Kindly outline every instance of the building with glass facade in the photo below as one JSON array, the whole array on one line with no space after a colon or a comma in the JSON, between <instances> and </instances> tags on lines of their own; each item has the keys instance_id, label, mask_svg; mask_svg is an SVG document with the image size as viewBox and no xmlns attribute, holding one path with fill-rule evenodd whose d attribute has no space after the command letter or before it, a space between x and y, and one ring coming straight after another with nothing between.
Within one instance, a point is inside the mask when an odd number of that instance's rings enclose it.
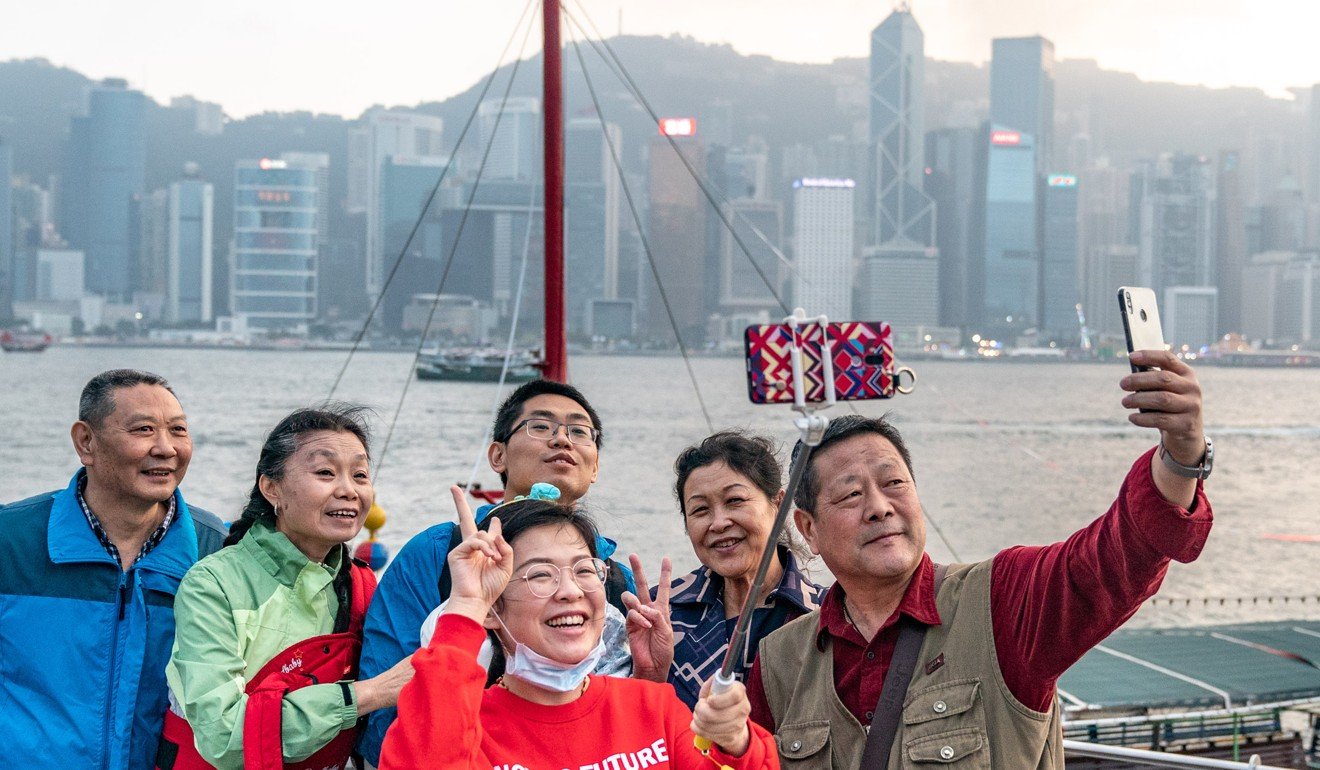
<instances>
[{"instance_id":1,"label":"building with glass facade","mask_svg":"<svg viewBox=\"0 0 1320 770\"><path fill-rule=\"evenodd\" d=\"M296 332L304 332L317 313L319 173L318 165L264 158L259 160L240 161L236 164L233 257L231 265L231 309L233 316L249 329Z\"/></svg>"},{"instance_id":2,"label":"building with glass facade","mask_svg":"<svg viewBox=\"0 0 1320 770\"><path fill-rule=\"evenodd\" d=\"M506 100L494 99L481 102L478 115L483 151L490 145L483 177L491 179L526 181L540 180L542 173L542 161L540 127L540 100L534 97L510 97Z\"/></svg>"},{"instance_id":3,"label":"building with glass facade","mask_svg":"<svg viewBox=\"0 0 1320 770\"><path fill-rule=\"evenodd\" d=\"M872 245L893 245L907 249L915 247L929 248L935 245L935 205L924 190L925 145L924 114L924 36L913 16L903 3L873 31L871 38L870 67L869 134L873 155L869 187L874 200Z\"/></svg>"},{"instance_id":4,"label":"building with glass facade","mask_svg":"<svg viewBox=\"0 0 1320 770\"><path fill-rule=\"evenodd\" d=\"M794 260L795 266L793 304L804 309L809 316L825 314L831 319L852 320L854 241L854 205L855 183L852 179L802 178L793 182L795 237Z\"/></svg>"},{"instance_id":5,"label":"building with glass facade","mask_svg":"<svg viewBox=\"0 0 1320 770\"><path fill-rule=\"evenodd\" d=\"M213 319L212 295L214 190L213 185L197 178L188 178L173 183L169 190L168 289L166 293L165 319L172 323L210 323Z\"/></svg>"},{"instance_id":6,"label":"building with glass facade","mask_svg":"<svg viewBox=\"0 0 1320 770\"><path fill-rule=\"evenodd\" d=\"M1041 289L1040 310L1041 328L1048 336L1071 344L1078 339L1080 327L1077 320L1076 308L1081 300L1078 285L1079 272L1078 213L1079 178L1074 174L1056 173L1047 175L1043 190L1044 228L1040 285Z\"/></svg>"},{"instance_id":7,"label":"building with glass facade","mask_svg":"<svg viewBox=\"0 0 1320 770\"><path fill-rule=\"evenodd\" d=\"M565 286L566 320L569 334L579 335L587 333L591 302L596 299L613 300L618 298L619 268L620 178L611 155L610 144L616 153L622 153L622 132L616 124L607 123L603 131L600 121L594 117L570 120L565 131Z\"/></svg>"},{"instance_id":8,"label":"building with glass facade","mask_svg":"<svg viewBox=\"0 0 1320 770\"><path fill-rule=\"evenodd\" d=\"M982 317L974 329L983 335L1003 338L1035 325L1038 311L1039 277L1037 177L1034 138L1028 134L991 124L988 136L984 137L987 153L983 241L984 251Z\"/></svg>"},{"instance_id":9,"label":"building with glass facade","mask_svg":"<svg viewBox=\"0 0 1320 770\"><path fill-rule=\"evenodd\" d=\"M60 198L60 230L70 245L86 253L86 283L88 291L117 299L127 299L136 288L133 284L134 265L131 206L134 195L143 194L145 185L145 122L146 98L142 92L129 89L125 80L107 79L89 91L85 114L71 119Z\"/></svg>"},{"instance_id":10,"label":"building with glass facade","mask_svg":"<svg viewBox=\"0 0 1320 770\"><path fill-rule=\"evenodd\" d=\"M1022 38L1002 38L993 40L990 74L990 121L999 127L1013 130L1032 136L1035 151L1035 171L1042 176L1053 168L1055 86L1054 43L1042 37L1034 36Z\"/></svg>"}]
</instances>

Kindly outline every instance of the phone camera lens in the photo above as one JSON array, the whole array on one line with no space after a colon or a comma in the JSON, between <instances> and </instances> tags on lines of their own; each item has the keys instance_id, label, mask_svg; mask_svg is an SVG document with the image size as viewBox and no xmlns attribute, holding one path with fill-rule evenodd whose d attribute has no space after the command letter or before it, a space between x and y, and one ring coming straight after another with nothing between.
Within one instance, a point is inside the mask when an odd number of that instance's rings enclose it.
<instances>
[{"instance_id":1,"label":"phone camera lens","mask_svg":"<svg viewBox=\"0 0 1320 770\"><path fill-rule=\"evenodd\" d=\"M1148 320L1147 313L1143 308L1140 312L1140 319L1144 322Z\"/></svg>"}]
</instances>

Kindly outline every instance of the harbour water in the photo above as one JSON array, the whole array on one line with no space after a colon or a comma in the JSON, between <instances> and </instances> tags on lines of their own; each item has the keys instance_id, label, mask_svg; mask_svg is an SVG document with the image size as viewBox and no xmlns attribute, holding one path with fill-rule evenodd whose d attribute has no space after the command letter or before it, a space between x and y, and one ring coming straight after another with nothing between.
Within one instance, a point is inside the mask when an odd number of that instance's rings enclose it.
<instances>
[{"instance_id":1,"label":"harbour water","mask_svg":"<svg viewBox=\"0 0 1320 770\"><path fill-rule=\"evenodd\" d=\"M1119 401L1124 365L919 362L917 392L890 401L854 404L861 414L892 413L911 444L919 490L931 521L929 550L938 560L978 560L1016 543L1045 543L1063 538L1105 510L1134 459L1157 440L1155 433L1129 425ZM1217 517L1211 540L1197 563L1173 566L1160 596L1191 601L1149 605L1131 622L1140 626L1320 617L1320 543L1278 540L1269 535L1320 535L1320 370L1198 369L1205 396L1207 431L1216 441L1217 465L1208 486ZM196 450L183 490L191 502L233 519L251 487L257 452L265 432L287 411L326 398L346 353L57 347L38 355L0 355L0 466L5 470L0 499L13 500L63 486L78 463L68 440L79 391L89 376L110 367L145 367L170 379L189 414ZM570 363L572 379L592 399L606 426L601 476L588 502L603 529L654 569L661 555L673 555L677 571L696 567L673 497L672 461L680 449L708 432L681 358L575 356ZM418 530L453 517L447 487L468 478L485 446L484 438L496 397L495 385L412 381L376 481L378 498L390 518L380 537L393 553ZM789 445L795 437L788 409L748 404L741 359L700 358L692 362L715 427L744 427L766 433ZM399 353L358 353L335 396L370 404L378 410L377 453L410 375L411 355ZM482 460L478 481L499 484ZM817 579L829 577L817 563Z\"/></svg>"}]
</instances>

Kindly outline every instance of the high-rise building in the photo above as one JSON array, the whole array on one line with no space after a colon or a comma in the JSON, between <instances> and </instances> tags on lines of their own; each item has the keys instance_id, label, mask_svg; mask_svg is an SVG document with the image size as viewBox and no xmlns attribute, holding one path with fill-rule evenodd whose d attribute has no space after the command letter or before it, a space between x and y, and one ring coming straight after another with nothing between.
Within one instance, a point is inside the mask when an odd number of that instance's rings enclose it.
<instances>
[{"instance_id":1,"label":"high-rise building","mask_svg":"<svg viewBox=\"0 0 1320 770\"><path fill-rule=\"evenodd\" d=\"M779 201L744 198L725 202L723 206L727 218L733 223L735 232L750 254L745 253L726 226L720 225L718 303L721 314L742 313L749 311L766 310L776 317L784 315L780 300L785 297L786 267L774 251L783 247L783 211Z\"/></svg>"},{"instance_id":2,"label":"high-rise building","mask_svg":"<svg viewBox=\"0 0 1320 770\"><path fill-rule=\"evenodd\" d=\"M869 134L874 160L869 181L870 195L874 197L872 246L897 246L905 250L935 247L935 205L925 191L924 70L924 36L904 1L872 32L870 59L870 115Z\"/></svg>"},{"instance_id":3,"label":"high-rise building","mask_svg":"<svg viewBox=\"0 0 1320 770\"><path fill-rule=\"evenodd\" d=\"M1242 307L1243 273L1249 254L1247 246L1246 205L1243 195L1242 178L1239 153L1235 150L1226 150L1219 154L1218 163L1215 223L1216 233L1214 283L1219 289L1218 318L1217 331L1221 334L1243 331Z\"/></svg>"},{"instance_id":4,"label":"high-rise building","mask_svg":"<svg viewBox=\"0 0 1320 770\"><path fill-rule=\"evenodd\" d=\"M1088 328L1093 332L1116 337L1123 334L1123 327L1117 304L1117 289L1121 286L1141 285L1136 276L1139 252L1138 247L1124 244L1096 246L1085 254L1083 282L1085 289L1083 305Z\"/></svg>"},{"instance_id":5,"label":"high-rise building","mask_svg":"<svg viewBox=\"0 0 1320 770\"><path fill-rule=\"evenodd\" d=\"M214 317L212 303L212 276L214 257L213 235L214 231L214 187L199 177L196 164L189 164L185 167L184 178L173 183L169 189L168 284L166 295L165 319L173 323L210 323Z\"/></svg>"},{"instance_id":6,"label":"high-rise building","mask_svg":"<svg viewBox=\"0 0 1320 770\"><path fill-rule=\"evenodd\" d=\"M927 164L926 191L935 203L937 211L936 247L938 251L939 323L945 326L965 328L974 321L979 321L983 287L983 266L977 223L977 212L984 203L983 165L986 151L981 133L976 127L941 128L927 134Z\"/></svg>"},{"instance_id":7,"label":"high-rise building","mask_svg":"<svg viewBox=\"0 0 1320 770\"><path fill-rule=\"evenodd\" d=\"M1205 157L1178 154L1164 156L1155 162L1147 163L1133 179L1133 207L1138 212L1140 259L1138 270L1139 285L1154 287L1158 296L1171 286L1212 286L1215 266L1215 165Z\"/></svg>"},{"instance_id":8,"label":"high-rise building","mask_svg":"<svg viewBox=\"0 0 1320 770\"><path fill-rule=\"evenodd\" d=\"M1214 286L1171 286L1164 289L1161 317L1165 340L1175 348L1196 352L1218 340L1216 332L1218 292Z\"/></svg>"},{"instance_id":9,"label":"high-rise building","mask_svg":"<svg viewBox=\"0 0 1320 770\"><path fill-rule=\"evenodd\" d=\"M616 124L606 123L604 130L596 117L569 120L565 135L565 284L566 322L571 336L587 333L591 301L599 299L618 300L619 277L620 180L611 155L611 144L615 152L622 154L622 132Z\"/></svg>"},{"instance_id":10,"label":"high-rise building","mask_svg":"<svg viewBox=\"0 0 1320 770\"><path fill-rule=\"evenodd\" d=\"M86 252L86 281L87 291L126 300L135 288L132 283L133 273L131 205L133 196L145 192L145 96L139 91L129 89L125 80L108 79L90 89L85 114L71 119L60 200L60 231L72 246Z\"/></svg>"},{"instance_id":11,"label":"high-rise building","mask_svg":"<svg viewBox=\"0 0 1320 770\"><path fill-rule=\"evenodd\" d=\"M654 138L649 146L649 213L646 238L669 306L684 342L691 344L703 338L707 313L705 293L706 283L707 202L678 152L682 152L691 168L705 168L705 147L697 136L672 136L678 151L662 136ZM646 322L640 332L644 338L667 341L671 339L670 320L649 266L643 266L641 284L646 287Z\"/></svg>"},{"instance_id":12,"label":"high-rise building","mask_svg":"<svg viewBox=\"0 0 1320 770\"><path fill-rule=\"evenodd\" d=\"M76 302L82 299L85 292L84 253L78 250L60 249L42 249L37 252L36 291L34 299L40 302Z\"/></svg>"},{"instance_id":13,"label":"high-rise building","mask_svg":"<svg viewBox=\"0 0 1320 770\"><path fill-rule=\"evenodd\" d=\"M150 304L157 304L167 293L169 248L169 192L163 188L132 197L130 212L131 227L130 252L133 258L133 274L132 285L135 298L148 294L158 301Z\"/></svg>"},{"instance_id":14,"label":"high-rise building","mask_svg":"<svg viewBox=\"0 0 1320 770\"><path fill-rule=\"evenodd\" d=\"M232 312L247 328L277 331L304 332L316 316L317 307L319 191L317 180L323 169L313 163L305 165L280 159L263 158L236 162L233 260L231 267L231 294Z\"/></svg>"},{"instance_id":15,"label":"high-rise building","mask_svg":"<svg viewBox=\"0 0 1320 770\"><path fill-rule=\"evenodd\" d=\"M13 158L12 147L0 139L0 319L8 319L12 316L14 296L15 270L17 259L17 243L14 226L16 217L12 194Z\"/></svg>"},{"instance_id":16,"label":"high-rise building","mask_svg":"<svg viewBox=\"0 0 1320 770\"><path fill-rule=\"evenodd\" d=\"M982 317L972 326L984 336L1006 338L1036 324L1039 304L1039 217L1036 157L1033 136L1018 130L992 125L983 140L987 149L985 200L981 238L983 250L983 269Z\"/></svg>"},{"instance_id":17,"label":"high-rise building","mask_svg":"<svg viewBox=\"0 0 1320 770\"><path fill-rule=\"evenodd\" d=\"M1306 176L1307 181L1306 188L1309 204L1313 207L1320 207L1320 83L1315 83L1310 90L1306 146L1307 146L1306 158L1308 165ZM1315 246L1320 246L1320 242L1316 242ZM1315 227L1320 230L1320 223Z\"/></svg>"},{"instance_id":18,"label":"high-rise building","mask_svg":"<svg viewBox=\"0 0 1320 770\"><path fill-rule=\"evenodd\" d=\"M482 152L490 145L483 177L495 180L513 180L527 182L540 179L542 175L542 161L540 131L540 100L534 97L510 97L506 100L493 99L482 102L478 110Z\"/></svg>"},{"instance_id":19,"label":"high-rise building","mask_svg":"<svg viewBox=\"0 0 1320 770\"><path fill-rule=\"evenodd\" d=\"M1259 341L1271 346L1312 343L1320 339L1320 252L1274 251L1254 255L1244 269L1241 317L1243 321L1243 334L1250 340Z\"/></svg>"},{"instance_id":20,"label":"high-rise building","mask_svg":"<svg viewBox=\"0 0 1320 770\"><path fill-rule=\"evenodd\" d=\"M804 178L794 181L794 263L793 304L804 309L809 316L825 314L831 319L852 320L854 243L853 228L855 181L850 179Z\"/></svg>"},{"instance_id":21,"label":"high-rise building","mask_svg":"<svg viewBox=\"0 0 1320 770\"><path fill-rule=\"evenodd\" d=\"M920 250L905 251L892 249L866 249L858 274L857 294L859 305L854 315L860 320L889 322L899 337L908 338L912 331L920 327L933 327L939 325L938 262Z\"/></svg>"},{"instance_id":22,"label":"high-rise building","mask_svg":"<svg viewBox=\"0 0 1320 770\"><path fill-rule=\"evenodd\" d=\"M1075 174L1055 173L1047 176L1043 193L1044 227L1040 282L1041 292L1040 312L1041 326L1048 336L1061 340L1074 340L1078 338L1077 306L1081 300L1078 283L1080 273L1078 227L1078 178Z\"/></svg>"},{"instance_id":23,"label":"high-rise building","mask_svg":"<svg viewBox=\"0 0 1320 770\"><path fill-rule=\"evenodd\" d=\"M372 298L380 292L382 283L391 266L389 261L398 256L384 248L380 203L382 169L388 157L430 158L443 155L443 118L408 111L373 108L366 112L349 134L347 214L365 213L367 228L365 235L366 264L365 291Z\"/></svg>"},{"instance_id":24,"label":"high-rise building","mask_svg":"<svg viewBox=\"0 0 1320 770\"><path fill-rule=\"evenodd\" d=\"M381 244L393 277L385 287L380 316L385 329L391 332L401 330L404 311L416 293L425 292L433 296L438 286L447 254L440 234L443 197L433 202L422 225L409 244L408 239L447 161L444 157L421 157L393 156L386 159L382 167L378 200ZM446 286L446 294L463 293Z\"/></svg>"},{"instance_id":25,"label":"high-rise building","mask_svg":"<svg viewBox=\"0 0 1320 770\"><path fill-rule=\"evenodd\" d=\"M1016 131L1031 137L1035 151L1035 171L1042 176L1053 168L1055 85L1054 43L1040 36L1021 38L1001 38L993 40L990 70L990 121L996 128Z\"/></svg>"}]
</instances>

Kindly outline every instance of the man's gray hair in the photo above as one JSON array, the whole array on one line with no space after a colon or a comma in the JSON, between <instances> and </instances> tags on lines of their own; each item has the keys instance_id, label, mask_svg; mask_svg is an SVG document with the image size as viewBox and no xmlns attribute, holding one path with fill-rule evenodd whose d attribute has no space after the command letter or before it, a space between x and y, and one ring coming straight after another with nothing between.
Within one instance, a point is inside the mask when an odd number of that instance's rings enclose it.
<instances>
[{"instance_id":1,"label":"man's gray hair","mask_svg":"<svg viewBox=\"0 0 1320 770\"><path fill-rule=\"evenodd\" d=\"M163 387L173 395L173 391L165 378L154 373L132 369L115 369L102 372L88 381L81 393L79 404L78 420L86 423L93 428L99 428L116 408L113 396L115 390L142 385L153 385Z\"/></svg>"},{"instance_id":2,"label":"man's gray hair","mask_svg":"<svg viewBox=\"0 0 1320 770\"><path fill-rule=\"evenodd\" d=\"M872 434L881 436L894 445L909 471L914 477L910 453L899 431L889 420L889 412L878 418L869 418L858 414L847 415L831 420L818 446L814 449L794 498L794 504L799 508L813 515L816 509L816 500L821 488L821 479L816 466L820 452L832 445L857 435ZM803 443L799 440L792 451L794 461L803 449Z\"/></svg>"}]
</instances>

